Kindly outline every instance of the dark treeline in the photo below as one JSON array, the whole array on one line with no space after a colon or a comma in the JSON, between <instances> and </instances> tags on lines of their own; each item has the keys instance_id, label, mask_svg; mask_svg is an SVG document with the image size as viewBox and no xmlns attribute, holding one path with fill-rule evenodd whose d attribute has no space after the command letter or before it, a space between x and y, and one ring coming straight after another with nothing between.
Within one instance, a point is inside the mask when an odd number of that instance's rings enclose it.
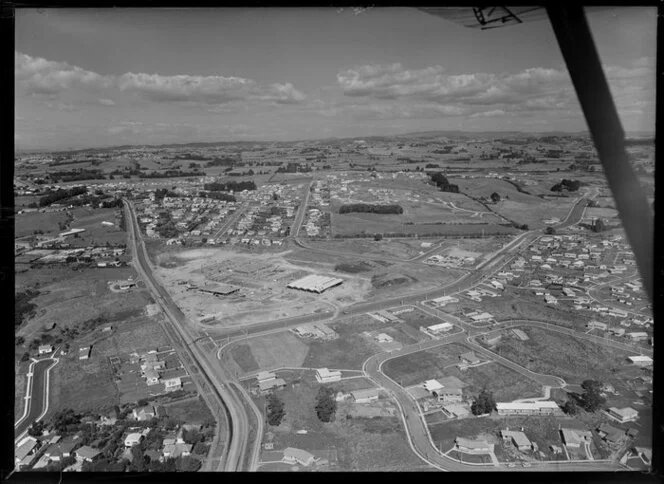
<instances>
[{"instance_id":1,"label":"dark treeline","mask_svg":"<svg viewBox=\"0 0 664 484\"><path fill-rule=\"evenodd\" d=\"M99 169L94 170L78 169L78 170L54 172L49 175L51 179L57 182L64 182L79 181L97 179L104 179L105 177Z\"/></svg>"},{"instance_id":2,"label":"dark treeline","mask_svg":"<svg viewBox=\"0 0 664 484\"><path fill-rule=\"evenodd\" d=\"M231 158L225 157L223 158L215 158L212 160L207 162L205 166L207 167L222 166L233 166L238 163L238 160Z\"/></svg>"},{"instance_id":3,"label":"dark treeline","mask_svg":"<svg viewBox=\"0 0 664 484\"><path fill-rule=\"evenodd\" d=\"M75 187L69 189L60 189L54 192L49 193L39 198L39 206L44 207L56 202L62 200L78 195L87 193L87 187L83 186Z\"/></svg>"},{"instance_id":4,"label":"dark treeline","mask_svg":"<svg viewBox=\"0 0 664 484\"><path fill-rule=\"evenodd\" d=\"M390 214L403 214L403 208L399 205L394 204L392 205L376 205L370 204L358 203L356 204L346 204L341 206L339 210L339 214L354 213L352 212L365 213Z\"/></svg>"},{"instance_id":5,"label":"dark treeline","mask_svg":"<svg viewBox=\"0 0 664 484\"><path fill-rule=\"evenodd\" d=\"M556 192L562 192L564 188L569 191L577 191L582 184L579 180L573 180L563 179L561 182L555 185L550 190Z\"/></svg>"},{"instance_id":6,"label":"dark treeline","mask_svg":"<svg viewBox=\"0 0 664 484\"><path fill-rule=\"evenodd\" d=\"M217 182L213 182L204 184L204 190L213 192L226 191L232 191L236 192L246 190L255 190L256 186L255 182L251 180L246 181L241 181L237 182L231 181L225 183Z\"/></svg>"},{"instance_id":7,"label":"dark treeline","mask_svg":"<svg viewBox=\"0 0 664 484\"><path fill-rule=\"evenodd\" d=\"M191 171L193 172L187 172L179 170L167 170L163 172L143 173L142 172L139 174L139 178L144 178L148 179L155 178L165 178L178 177L197 176L201 176L202 172Z\"/></svg>"},{"instance_id":8,"label":"dark treeline","mask_svg":"<svg viewBox=\"0 0 664 484\"><path fill-rule=\"evenodd\" d=\"M440 190L444 192L459 193L459 189L458 185L450 184L446 177L441 172L437 172L430 175L431 180L438 186Z\"/></svg>"},{"instance_id":9,"label":"dark treeline","mask_svg":"<svg viewBox=\"0 0 664 484\"><path fill-rule=\"evenodd\" d=\"M236 197L227 193L221 192L206 192L202 191L198 193L200 197L226 201L233 202L237 201Z\"/></svg>"}]
</instances>

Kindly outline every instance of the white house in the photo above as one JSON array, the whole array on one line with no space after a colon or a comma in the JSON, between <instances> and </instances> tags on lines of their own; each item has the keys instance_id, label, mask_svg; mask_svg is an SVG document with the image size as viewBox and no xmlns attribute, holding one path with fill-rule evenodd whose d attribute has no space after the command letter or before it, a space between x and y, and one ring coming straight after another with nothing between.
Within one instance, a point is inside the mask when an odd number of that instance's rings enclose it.
<instances>
[{"instance_id":1,"label":"white house","mask_svg":"<svg viewBox=\"0 0 664 484\"><path fill-rule=\"evenodd\" d=\"M52 345L40 345L38 349L38 353L39 355L51 353L53 350L54 349Z\"/></svg>"},{"instance_id":2,"label":"white house","mask_svg":"<svg viewBox=\"0 0 664 484\"><path fill-rule=\"evenodd\" d=\"M165 390L169 392L171 391L175 391L181 388L182 384L181 377L172 377L174 378L170 378L163 380L163 381L165 388Z\"/></svg>"},{"instance_id":3,"label":"white house","mask_svg":"<svg viewBox=\"0 0 664 484\"><path fill-rule=\"evenodd\" d=\"M373 401L378 400L379 396L379 390L375 388L370 389L356 390L350 392L352 398L355 403L369 403Z\"/></svg>"},{"instance_id":4,"label":"white house","mask_svg":"<svg viewBox=\"0 0 664 484\"><path fill-rule=\"evenodd\" d=\"M635 365L638 366L650 366L653 364L653 360L651 357L647 356L631 356L627 358Z\"/></svg>"},{"instance_id":5,"label":"white house","mask_svg":"<svg viewBox=\"0 0 664 484\"><path fill-rule=\"evenodd\" d=\"M316 378L319 383L326 383L339 381L341 378L341 371L331 371L326 368L321 368L316 370Z\"/></svg>"},{"instance_id":6,"label":"white house","mask_svg":"<svg viewBox=\"0 0 664 484\"><path fill-rule=\"evenodd\" d=\"M630 407L626 407L621 409L614 407L609 408L607 413L612 417L622 423L633 421L638 418L638 411Z\"/></svg>"},{"instance_id":7,"label":"white house","mask_svg":"<svg viewBox=\"0 0 664 484\"><path fill-rule=\"evenodd\" d=\"M125 438L124 443L125 447L129 448L134 446L140 444L141 440L142 440L143 436L141 433L135 432L133 433L129 433Z\"/></svg>"},{"instance_id":8,"label":"white house","mask_svg":"<svg viewBox=\"0 0 664 484\"><path fill-rule=\"evenodd\" d=\"M298 463L303 466L307 467L314 463L317 459L311 454L303 450L291 447L284 449L283 454L283 461L287 463Z\"/></svg>"}]
</instances>

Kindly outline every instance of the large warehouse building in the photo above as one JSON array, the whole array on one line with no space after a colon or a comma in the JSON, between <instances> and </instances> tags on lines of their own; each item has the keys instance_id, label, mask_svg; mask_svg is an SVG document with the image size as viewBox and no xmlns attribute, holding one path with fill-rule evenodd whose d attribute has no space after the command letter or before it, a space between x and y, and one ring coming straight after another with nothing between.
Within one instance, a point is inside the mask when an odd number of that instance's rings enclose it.
<instances>
[{"instance_id":1,"label":"large warehouse building","mask_svg":"<svg viewBox=\"0 0 664 484\"><path fill-rule=\"evenodd\" d=\"M327 277L328 276L310 275L289 283L287 287L320 294L328 289L339 285L343 283L343 279Z\"/></svg>"}]
</instances>

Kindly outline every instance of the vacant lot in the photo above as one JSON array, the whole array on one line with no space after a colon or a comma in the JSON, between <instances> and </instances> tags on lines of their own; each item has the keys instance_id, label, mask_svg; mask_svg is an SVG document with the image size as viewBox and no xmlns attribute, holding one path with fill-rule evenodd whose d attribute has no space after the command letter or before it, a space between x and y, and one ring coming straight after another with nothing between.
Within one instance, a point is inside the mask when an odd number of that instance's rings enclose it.
<instances>
[{"instance_id":1,"label":"vacant lot","mask_svg":"<svg viewBox=\"0 0 664 484\"><path fill-rule=\"evenodd\" d=\"M339 369L351 369L360 370L364 361L372 355L380 350L364 338L360 337L359 333L363 330L348 324L329 325L339 334L339 338L331 341L314 341L309 344L309 352L303 364L306 367L318 368L325 367Z\"/></svg>"},{"instance_id":2,"label":"vacant lot","mask_svg":"<svg viewBox=\"0 0 664 484\"><path fill-rule=\"evenodd\" d=\"M184 401L171 404L164 405L167 415L168 415L189 424L203 424L215 419L202 398L199 396L194 399L188 399Z\"/></svg>"},{"instance_id":3,"label":"vacant lot","mask_svg":"<svg viewBox=\"0 0 664 484\"><path fill-rule=\"evenodd\" d=\"M569 383L579 383L586 379L596 379L606 382L620 382L620 377L634 372L633 366L628 365L626 358L632 354L626 352L569 336L551 331L525 326L521 328L531 338L525 342L511 338L503 338L494 351L530 370L535 372L560 376Z\"/></svg>"},{"instance_id":4,"label":"vacant lot","mask_svg":"<svg viewBox=\"0 0 664 484\"><path fill-rule=\"evenodd\" d=\"M123 231L116 225L110 226L102 225L103 221L114 223L116 222L115 215L120 209L102 209L78 208L70 210L74 216L74 220L71 224L71 228L84 228L85 232L80 233L78 237L68 237L67 241L76 247L93 245L118 244L126 244L127 240L127 233Z\"/></svg>"},{"instance_id":5,"label":"vacant lot","mask_svg":"<svg viewBox=\"0 0 664 484\"><path fill-rule=\"evenodd\" d=\"M465 383L464 394L469 397L475 397L483 387L491 391L497 401L510 401L515 399L541 396L541 385L495 362L490 362L461 371L455 366L459 361L459 355L468 351L467 347L457 344L448 344L435 349L411 354L389 360L383 365L383 371L391 378L405 387L421 383L426 380L440 378L446 376L454 376Z\"/></svg>"},{"instance_id":6,"label":"vacant lot","mask_svg":"<svg viewBox=\"0 0 664 484\"><path fill-rule=\"evenodd\" d=\"M286 413L284 420L278 427L267 426L266 430L274 434L273 442L275 450L281 450L287 447L294 447L306 450L316 455L325 454L330 456L335 455L332 469L348 471L353 470L365 471L376 470L415 470L423 464L411 451L399 419L395 417L380 417L371 419L359 418L346 418L350 405L339 402L335 420L329 423L323 423L317 417L314 410L316 394L320 385L304 378L296 387L291 386L277 393L284 402ZM263 408L263 399L259 398L255 400L258 408ZM341 385L330 384L334 391L341 389ZM393 404L386 400L382 404L389 408ZM296 433L305 429L307 433Z\"/></svg>"},{"instance_id":7,"label":"vacant lot","mask_svg":"<svg viewBox=\"0 0 664 484\"><path fill-rule=\"evenodd\" d=\"M249 339L233 348L232 355L237 364L246 372L287 367L301 367L309 349L305 343L289 331Z\"/></svg>"},{"instance_id":8,"label":"vacant lot","mask_svg":"<svg viewBox=\"0 0 664 484\"><path fill-rule=\"evenodd\" d=\"M85 269L76 271L66 268L52 269L48 268L30 269L17 277L17 289L36 288L41 293L31 302L37 305L35 316L25 323L16 331L16 335L22 335L27 342L41 333L46 325L56 322L56 328L51 331L56 338L63 329L78 325L104 315L109 322L125 320L143 313L146 305L153 302L147 290L134 288L122 293L111 292L108 282L123 279L125 280L134 273L130 268L106 269Z\"/></svg>"}]
</instances>

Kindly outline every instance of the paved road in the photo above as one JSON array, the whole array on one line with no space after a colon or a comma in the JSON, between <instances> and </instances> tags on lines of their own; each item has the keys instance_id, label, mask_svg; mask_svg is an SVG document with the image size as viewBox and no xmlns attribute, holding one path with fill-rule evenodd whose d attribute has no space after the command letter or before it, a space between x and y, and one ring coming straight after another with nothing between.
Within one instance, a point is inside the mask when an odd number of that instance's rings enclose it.
<instances>
[{"instance_id":1,"label":"paved road","mask_svg":"<svg viewBox=\"0 0 664 484\"><path fill-rule=\"evenodd\" d=\"M15 425L15 431L14 433L15 439L22 436L33 423L42 417L48 407L47 371L57 363L57 360L52 358L46 358L37 361L32 367L32 371L33 375L26 389L26 396L29 396L28 401L28 410L26 415L18 420L18 425Z\"/></svg>"},{"instance_id":2,"label":"paved road","mask_svg":"<svg viewBox=\"0 0 664 484\"><path fill-rule=\"evenodd\" d=\"M298 236L300 228L306 213L308 202L310 195L310 191L313 184L313 178L305 187L304 199L299 207L290 231L290 237L295 238Z\"/></svg>"},{"instance_id":3,"label":"paved road","mask_svg":"<svg viewBox=\"0 0 664 484\"><path fill-rule=\"evenodd\" d=\"M215 438L214 445L210 452L210 458L205 467L211 470L242 470L247 445L249 422L241 400L229 385L224 384L231 380L214 354L208 354L194 342L198 338L192 336L189 325L186 318L161 285L154 278L150 262L144 244L140 238L140 234L135 214L130 203L125 201L129 218L134 265L167 317L164 328L176 347L197 386L199 392L218 419L228 421L228 433L225 445L221 445L220 438L221 428Z\"/></svg>"}]
</instances>

